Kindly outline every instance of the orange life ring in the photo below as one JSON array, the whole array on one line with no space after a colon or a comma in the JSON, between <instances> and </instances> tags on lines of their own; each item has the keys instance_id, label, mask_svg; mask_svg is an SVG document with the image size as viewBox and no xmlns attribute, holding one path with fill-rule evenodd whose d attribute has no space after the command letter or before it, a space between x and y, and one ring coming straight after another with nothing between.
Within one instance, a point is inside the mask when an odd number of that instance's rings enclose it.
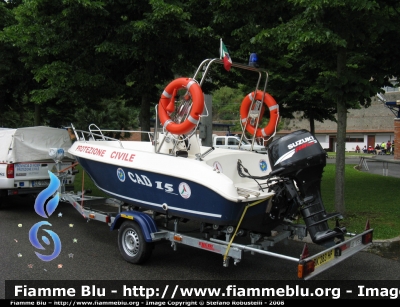
<instances>
[{"instance_id":1,"label":"orange life ring","mask_svg":"<svg viewBox=\"0 0 400 307\"><path fill-rule=\"evenodd\" d=\"M251 104L253 100L261 100L264 94L263 104L262 108L264 108L264 104L269 108L270 114L270 120L267 126L263 128L257 128L256 133L256 137L264 137L273 135L276 131L276 127L278 123L279 119L279 106L273 97L269 94L265 92L258 90L254 99L254 92L248 94L243 100L241 104L240 111L241 121L242 125L245 125L247 120L250 109ZM246 126L246 130L251 134L254 135L255 131L255 126L250 123L249 119ZM261 121L264 110L262 110L260 116L259 121Z\"/></svg>"},{"instance_id":2,"label":"orange life ring","mask_svg":"<svg viewBox=\"0 0 400 307\"><path fill-rule=\"evenodd\" d=\"M165 129L171 133L179 135L188 133L197 125L204 108L204 94L199 84L194 79L188 78L178 78L169 83L162 93L158 106L158 113L161 124L165 127ZM175 110L175 97L178 90L185 89L189 92L190 96L184 99L192 99L192 103L190 113L183 123L176 123L171 120L170 115Z\"/></svg>"}]
</instances>

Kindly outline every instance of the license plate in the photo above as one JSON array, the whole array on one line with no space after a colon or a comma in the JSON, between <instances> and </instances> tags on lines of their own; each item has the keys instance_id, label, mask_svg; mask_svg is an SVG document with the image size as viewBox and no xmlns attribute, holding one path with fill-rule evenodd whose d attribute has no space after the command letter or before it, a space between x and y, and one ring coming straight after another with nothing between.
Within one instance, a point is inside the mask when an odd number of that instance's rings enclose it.
<instances>
[{"instance_id":1,"label":"license plate","mask_svg":"<svg viewBox=\"0 0 400 307\"><path fill-rule=\"evenodd\" d=\"M36 180L32 182L32 186L35 187L39 187L48 186L50 182L49 180Z\"/></svg>"},{"instance_id":2,"label":"license plate","mask_svg":"<svg viewBox=\"0 0 400 307\"><path fill-rule=\"evenodd\" d=\"M334 249L331 250L313 259L315 264L315 267L317 267L330 261L334 259Z\"/></svg>"}]
</instances>

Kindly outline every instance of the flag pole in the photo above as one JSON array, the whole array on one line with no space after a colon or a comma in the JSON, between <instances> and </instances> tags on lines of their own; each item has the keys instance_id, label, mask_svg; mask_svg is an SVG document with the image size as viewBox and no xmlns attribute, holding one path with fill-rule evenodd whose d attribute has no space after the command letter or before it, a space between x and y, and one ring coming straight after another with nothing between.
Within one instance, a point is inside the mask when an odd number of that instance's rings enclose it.
<instances>
[{"instance_id":1,"label":"flag pole","mask_svg":"<svg viewBox=\"0 0 400 307\"><path fill-rule=\"evenodd\" d=\"M222 59L222 38L220 38L220 59Z\"/></svg>"}]
</instances>

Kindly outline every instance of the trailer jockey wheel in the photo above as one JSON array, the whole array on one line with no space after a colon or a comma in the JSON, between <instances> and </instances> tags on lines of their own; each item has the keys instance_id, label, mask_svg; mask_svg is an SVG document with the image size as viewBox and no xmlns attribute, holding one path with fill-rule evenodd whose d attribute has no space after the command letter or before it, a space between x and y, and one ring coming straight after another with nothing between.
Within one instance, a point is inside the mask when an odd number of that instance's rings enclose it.
<instances>
[{"instance_id":1,"label":"trailer jockey wheel","mask_svg":"<svg viewBox=\"0 0 400 307\"><path fill-rule=\"evenodd\" d=\"M135 264L139 264L143 263L150 258L152 251L154 248L154 243L150 243L145 241L142 231L141 227L135 222L131 221L124 221L119 230L118 235L118 246L123 258L128 262Z\"/></svg>"}]
</instances>

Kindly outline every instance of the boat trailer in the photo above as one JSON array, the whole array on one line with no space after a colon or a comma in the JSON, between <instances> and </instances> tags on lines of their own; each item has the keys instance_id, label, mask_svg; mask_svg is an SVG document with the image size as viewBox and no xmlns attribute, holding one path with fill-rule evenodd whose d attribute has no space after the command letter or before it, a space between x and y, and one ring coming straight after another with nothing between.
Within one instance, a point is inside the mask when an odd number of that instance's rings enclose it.
<instances>
[{"instance_id":1,"label":"boat trailer","mask_svg":"<svg viewBox=\"0 0 400 307\"><path fill-rule=\"evenodd\" d=\"M297 275L299 279L307 280L332 267L371 245L372 241L373 230L367 221L365 229L361 234L346 234L346 240L331 247L325 249L311 256L306 242L299 258L272 252L267 249L281 241L291 239L303 240L307 235L306 225L294 224L289 222L279 226L269 237L263 237L259 234L253 233L248 233L249 243L237 243L233 242L235 238L243 239L244 234L240 232L239 226L220 231L216 225L200 225L197 235L187 235L179 229L179 225L189 222L181 218L169 216L167 209L165 214L156 213L150 210L144 211L113 198L100 197L87 195L87 191L75 192L69 192L65 191L63 178L64 170L60 170L57 176L60 180L59 194L61 202L70 203L79 213L83 218L107 223L111 230L118 230L118 245L122 256L126 261L136 264L145 262L150 256L156 242L170 240L173 250L177 251L179 244L186 245L222 255L224 267L228 267L231 259L236 266L243 258L246 251L252 255L260 254L290 261L297 265ZM173 229L169 229L171 224ZM258 205L254 203L249 205Z\"/></svg>"}]
</instances>

